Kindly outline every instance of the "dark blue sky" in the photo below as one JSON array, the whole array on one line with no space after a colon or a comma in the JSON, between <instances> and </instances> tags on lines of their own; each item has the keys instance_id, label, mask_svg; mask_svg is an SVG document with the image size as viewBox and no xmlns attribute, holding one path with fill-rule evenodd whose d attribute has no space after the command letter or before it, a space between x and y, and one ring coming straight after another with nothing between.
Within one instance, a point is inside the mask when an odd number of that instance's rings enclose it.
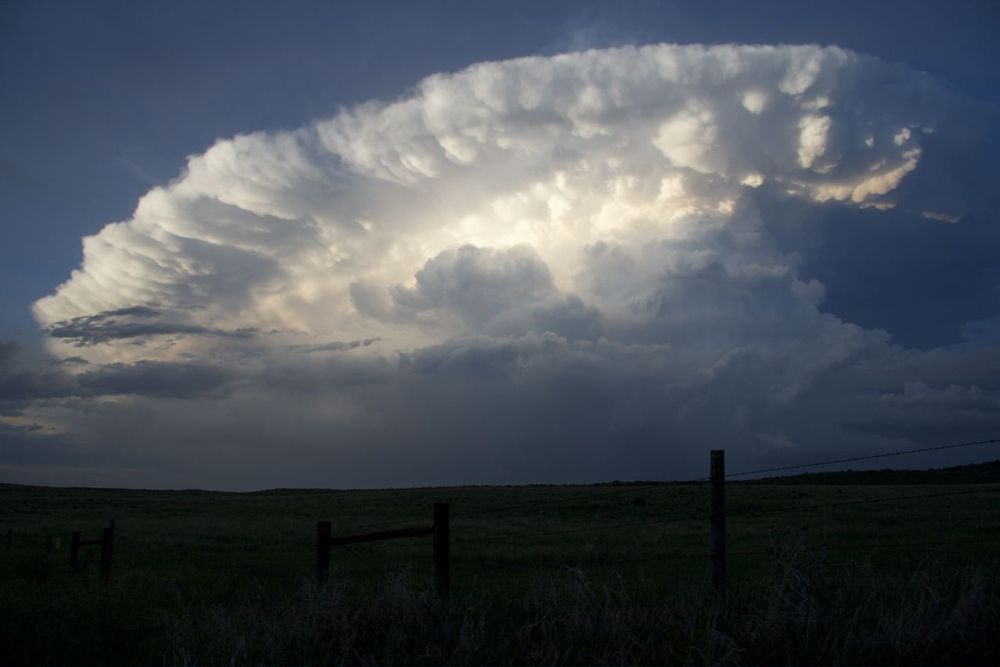
<instances>
[{"instance_id":1,"label":"dark blue sky","mask_svg":"<svg viewBox=\"0 0 1000 667\"><path fill-rule=\"evenodd\" d=\"M0 313L0 338L30 343L39 339L29 304L53 290L80 261L80 237L97 232L107 222L128 218L143 192L176 176L187 155L201 152L217 138L244 132L297 126L368 98L394 99L426 74L459 69L472 62L630 43L675 42L819 43L840 45L928 71L977 98L997 102L1000 88L999 2L850 2L662 3L507 2L341 3L313 2L8 2L0 3Z\"/></svg>"}]
</instances>

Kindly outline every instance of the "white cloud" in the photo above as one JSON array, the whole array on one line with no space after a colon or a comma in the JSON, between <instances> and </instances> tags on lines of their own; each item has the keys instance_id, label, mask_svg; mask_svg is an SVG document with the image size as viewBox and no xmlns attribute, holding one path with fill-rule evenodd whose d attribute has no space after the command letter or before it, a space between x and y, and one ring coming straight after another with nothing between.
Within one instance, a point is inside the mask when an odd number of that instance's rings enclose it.
<instances>
[{"instance_id":1,"label":"white cloud","mask_svg":"<svg viewBox=\"0 0 1000 667\"><path fill-rule=\"evenodd\" d=\"M749 90L744 93L742 97L742 104L746 110L754 114L758 114L762 113L767 103L768 98L766 94L759 90Z\"/></svg>"},{"instance_id":2,"label":"white cloud","mask_svg":"<svg viewBox=\"0 0 1000 667\"><path fill-rule=\"evenodd\" d=\"M891 208L904 181L921 164L925 134L945 118L952 98L927 77L837 48L660 45L477 64L461 72L431 76L398 101L366 103L299 130L224 139L189 161L178 179L143 196L132 217L84 240L83 266L34 309L56 355L79 355L114 372L98 376L107 386L127 387L155 376L192 378L168 365L199 357L239 367L243 383L224 375L235 414L250 415L272 387L310 386L316 397L293 408L302 427L333 428L354 438L351 451L373 440L375 414L394 409L409 430L447 441L459 431L426 422L440 400L454 400L471 416L492 400L536 426L529 439L543 441L545 419L572 419L572 410L588 409L597 465L612 462L622 433L663 440L669 433L696 448L720 434L762 441L772 453L807 440L795 431L795 409L822 421L830 442L845 442L838 409L855 399L839 398L824 409L814 393L837 387L844 372L865 359L894 358L889 336L821 311L825 286L800 275L800 257L777 242L757 203L760 196L788 198L789 207L835 201L845 206ZM888 372L893 382L914 381L938 361L917 361L912 379ZM312 357L331 355L331 366L295 360L308 349ZM480 392L456 396L437 380ZM564 401L540 388L576 397Z\"/></svg>"},{"instance_id":3,"label":"white cloud","mask_svg":"<svg viewBox=\"0 0 1000 667\"><path fill-rule=\"evenodd\" d=\"M675 167L688 167L704 173L711 173L714 169L703 161L704 157L712 152L718 137L718 128L713 122L713 117L710 111L694 107L682 111L661 124L653 143Z\"/></svg>"},{"instance_id":4,"label":"white cloud","mask_svg":"<svg viewBox=\"0 0 1000 667\"><path fill-rule=\"evenodd\" d=\"M803 118L799 123L800 135L798 153L799 164L805 169L811 168L816 160L826 152L828 134L833 121L827 116L819 116L811 115Z\"/></svg>"},{"instance_id":5,"label":"white cloud","mask_svg":"<svg viewBox=\"0 0 1000 667\"><path fill-rule=\"evenodd\" d=\"M889 142L881 149L850 152L873 130L899 138L899 126L929 124L893 99L892 115L868 108L867 88L894 69L835 48L701 47L655 46L478 64L458 74L430 76L412 96L390 104L369 103L297 131L243 136L219 142L202 155L192 157L179 179L144 196L131 220L112 225L85 241L83 267L53 295L39 301L35 311L43 324L141 304L182 310L198 324L305 330L338 338L363 336L371 324L351 309L350 284L405 284L428 258L467 243L483 247L532 246L565 290L586 244L608 240L634 245L668 235L679 219L734 211L741 183L767 182L814 199L882 203L919 161L919 146ZM850 120L836 137L829 132L840 119L804 112L820 96L831 98ZM929 106L938 92L919 79L910 84L915 109ZM840 158L817 174L815 161L832 153ZM744 90L740 104L732 103L732 90Z\"/></svg>"}]
</instances>

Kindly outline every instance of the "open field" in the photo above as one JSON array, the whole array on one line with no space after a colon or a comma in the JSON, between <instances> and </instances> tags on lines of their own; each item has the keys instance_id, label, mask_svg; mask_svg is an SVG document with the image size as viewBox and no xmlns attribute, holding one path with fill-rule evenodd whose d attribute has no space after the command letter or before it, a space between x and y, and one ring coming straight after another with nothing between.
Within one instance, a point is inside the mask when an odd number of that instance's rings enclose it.
<instances>
[{"instance_id":1,"label":"open field","mask_svg":"<svg viewBox=\"0 0 1000 667\"><path fill-rule=\"evenodd\" d=\"M878 662L902 649L881 636L869 647L864 637L830 636L825 641L826 659L797 626L854 618L854 633L873 629L867 614L878 614L896 641L916 633L910 660L977 662L1000 655L995 638L975 624L1000 621L998 577L1000 551L1000 482L973 484L728 484L729 596L723 605L705 586L708 490L704 485L449 488L365 491L276 491L248 494L0 487L0 530L12 529L12 546L0 546L0 621L4 663L447 662ZM443 606L432 595L429 537L332 548L331 585L319 590L314 584L316 520L332 520L334 535L430 521L433 501L451 502L452 601ZM97 579L97 548L83 549L79 573L68 568L68 531L78 529L95 538L111 516L117 521L112 579L104 585ZM570 626L606 617L622 624L605 643L591 645ZM891 622L956 624L965 613L975 620L961 623L964 640L943 636L924 646L928 632ZM791 594L781 619L766 605ZM759 612L762 625L738 630Z\"/></svg>"}]
</instances>

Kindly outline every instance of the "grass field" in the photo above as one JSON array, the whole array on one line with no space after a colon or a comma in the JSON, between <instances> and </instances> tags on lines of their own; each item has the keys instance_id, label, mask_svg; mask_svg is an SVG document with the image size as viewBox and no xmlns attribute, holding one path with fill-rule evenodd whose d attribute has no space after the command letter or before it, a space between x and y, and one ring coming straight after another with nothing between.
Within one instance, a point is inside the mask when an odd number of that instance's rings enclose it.
<instances>
[{"instance_id":1,"label":"grass field","mask_svg":"<svg viewBox=\"0 0 1000 667\"><path fill-rule=\"evenodd\" d=\"M728 484L729 593L723 601L705 586L708 488L700 485L451 488L366 491L274 491L248 494L0 487L0 536L12 529L12 546L0 546L0 622L4 664L191 663L719 663L996 662L1000 649L991 627L1000 627L1000 484L876 484ZM418 538L332 548L331 584L319 589L314 583L316 520L332 520L336 535L430 521L433 501L451 502L452 600L444 605L432 595L430 538ZM102 584L97 575L98 548L84 548L78 573L68 568L68 532L77 529L94 538L112 516L117 523L112 579Z\"/></svg>"}]
</instances>

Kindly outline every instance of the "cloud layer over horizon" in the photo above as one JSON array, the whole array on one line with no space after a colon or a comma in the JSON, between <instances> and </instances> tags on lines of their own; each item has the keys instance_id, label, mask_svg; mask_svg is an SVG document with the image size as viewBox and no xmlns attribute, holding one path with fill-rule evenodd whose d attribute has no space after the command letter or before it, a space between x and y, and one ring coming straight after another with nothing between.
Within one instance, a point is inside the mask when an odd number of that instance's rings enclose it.
<instances>
[{"instance_id":1,"label":"cloud layer over horizon","mask_svg":"<svg viewBox=\"0 0 1000 667\"><path fill-rule=\"evenodd\" d=\"M1000 431L1000 277L995 259L1000 246L990 174L996 175L994 113L921 73L833 47L656 45L476 64L458 73L430 76L395 102L368 102L298 130L237 136L192 157L179 178L144 195L130 220L114 223L84 241L83 266L34 308L58 367L23 369L10 351L0 354L0 412L10 445L0 471L41 471L69 457L101 470L128 469L127 485L257 487L571 481L700 475L706 449L724 446L746 465L982 436Z\"/></svg>"}]
</instances>

